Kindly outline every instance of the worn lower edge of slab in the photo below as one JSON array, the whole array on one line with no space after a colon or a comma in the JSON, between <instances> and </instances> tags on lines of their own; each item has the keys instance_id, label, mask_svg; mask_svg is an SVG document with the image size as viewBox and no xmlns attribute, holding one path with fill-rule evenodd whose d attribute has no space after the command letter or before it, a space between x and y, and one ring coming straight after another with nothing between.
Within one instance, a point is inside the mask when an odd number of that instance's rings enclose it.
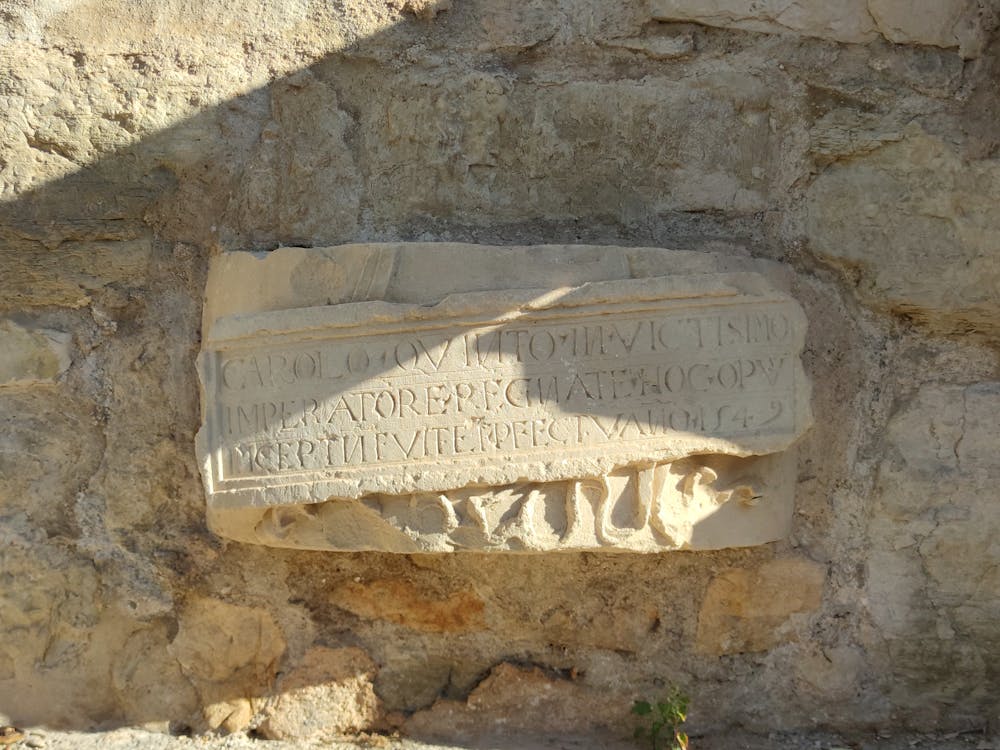
<instances>
[{"instance_id":1,"label":"worn lower edge of slab","mask_svg":"<svg viewBox=\"0 0 1000 750\"><path fill-rule=\"evenodd\" d=\"M665 463L625 467L604 475L543 482L520 482L501 486L467 487L447 492L421 492L399 495L374 494L360 498L328 497L325 501L234 506L208 501L209 528L220 536L247 543L299 549L412 553L467 551L496 552L610 551L617 552L654 552L674 550L704 550L761 545L784 538L789 532L794 501L795 450L748 457L717 455L688 457Z\"/></svg>"}]
</instances>

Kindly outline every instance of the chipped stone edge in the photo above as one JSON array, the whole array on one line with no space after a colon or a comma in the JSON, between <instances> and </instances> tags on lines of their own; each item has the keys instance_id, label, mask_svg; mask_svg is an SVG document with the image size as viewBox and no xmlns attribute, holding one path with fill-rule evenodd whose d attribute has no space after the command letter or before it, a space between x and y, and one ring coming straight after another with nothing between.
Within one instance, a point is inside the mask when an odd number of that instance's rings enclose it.
<instances>
[{"instance_id":1,"label":"chipped stone edge","mask_svg":"<svg viewBox=\"0 0 1000 750\"><path fill-rule=\"evenodd\" d=\"M207 401L205 367L209 357L227 342L257 335L271 337L306 328L306 333L329 330L329 326L348 327L377 320L402 322L442 319L457 325L464 322L454 317L479 311L477 322L508 322L529 313L561 307L585 307L600 304L627 290L630 301L709 298L714 301L789 302L789 312L799 319L794 347L801 354L807 327L805 315L795 298L771 286L764 277L752 271L592 282L559 290L508 290L450 295L437 304L427 306L386 302L366 302L225 316L215 321L198 362L203 416ZM617 451L614 457L590 457L542 461L520 460L513 468L494 457L481 465L415 472L394 483L391 493L446 491L462 487L500 486L523 481L562 481L585 477L598 477L625 466L674 460L691 455L720 453L737 456L762 455L787 449L812 425L811 387L799 357L795 361L797 433L784 441L743 439L739 443L717 438L691 438L657 450L643 445ZM334 499L357 499L369 494L391 490L350 479L327 479L305 483L275 482L281 486L248 488L218 492L214 485L208 425L205 420L196 437L196 448L208 500L210 525L222 532L221 514L252 509L261 514L271 507L315 504Z\"/></svg>"}]
</instances>

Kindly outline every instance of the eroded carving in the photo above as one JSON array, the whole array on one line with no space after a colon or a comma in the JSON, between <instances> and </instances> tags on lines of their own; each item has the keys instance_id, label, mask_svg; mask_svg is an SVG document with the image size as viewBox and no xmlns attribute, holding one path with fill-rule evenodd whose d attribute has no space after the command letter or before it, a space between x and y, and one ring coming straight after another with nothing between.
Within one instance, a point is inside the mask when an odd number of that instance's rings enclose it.
<instances>
[{"instance_id":1,"label":"eroded carving","mask_svg":"<svg viewBox=\"0 0 1000 750\"><path fill-rule=\"evenodd\" d=\"M754 529L756 518L747 512L748 507L779 505L790 490L790 466L780 466L780 457L704 457L654 465L633 467L604 476L545 483L521 483L498 488L469 488L448 493L417 493L402 496L371 495L356 503L339 499L311 505L274 507L265 512L253 533L259 543L324 548L367 549L372 532L392 552L450 551L463 549L520 550L611 548L642 550L684 549L707 543L698 537L698 525L724 508L733 516L728 538L745 544L774 531L769 525ZM783 478L779 486L765 488L762 479L748 485L746 475L758 473ZM366 531L359 539L346 534L358 523L364 523ZM725 532L712 531L716 546L727 546ZM784 513L783 507L772 507L771 512Z\"/></svg>"},{"instance_id":2,"label":"eroded carving","mask_svg":"<svg viewBox=\"0 0 1000 750\"><path fill-rule=\"evenodd\" d=\"M378 549L403 552L461 549L531 550L605 548L647 550L760 543L781 536L791 503L790 483L775 478L781 462L770 456L787 448L809 426L808 387L799 360L806 325L798 304L754 274L741 273L600 282L558 290L513 290L453 295L432 306L368 302L231 315L216 320L207 334L200 365L204 388L205 425L199 436L213 529L225 535L266 544L327 549ZM755 518L726 531L717 520L733 512Z\"/></svg>"}]
</instances>

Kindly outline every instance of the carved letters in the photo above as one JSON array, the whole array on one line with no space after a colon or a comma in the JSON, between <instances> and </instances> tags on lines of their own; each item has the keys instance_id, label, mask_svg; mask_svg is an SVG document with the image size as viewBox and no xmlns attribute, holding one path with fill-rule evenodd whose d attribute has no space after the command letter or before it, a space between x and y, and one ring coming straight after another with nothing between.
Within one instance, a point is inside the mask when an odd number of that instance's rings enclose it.
<instances>
[{"instance_id":1,"label":"carved letters","mask_svg":"<svg viewBox=\"0 0 1000 750\"><path fill-rule=\"evenodd\" d=\"M593 544L628 548L637 528L653 535L641 547L683 546L662 507L671 475L656 468L696 454L759 455L783 450L809 425L808 388L799 360L806 324L798 304L753 274L721 274L600 282L559 290L522 290L454 295L431 307L371 302L234 315L215 321L200 361L204 390L205 425L199 437L212 509L284 507L368 497L366 513L380 515L397 534L392 497L410 497L439 532L461 541L465 524L489 526L479 500L455 501L454 491L542 482L524 493L508 523L530 537L533 517L565 515L559 540L570 539L586 515ZM613 517L621 492L609 490L609 475L631 466L632 511ZM268 515L257 528L277 537L303 520L284 512ZM752 505L755 490L746 486L712 494L715 505L732 497ZM678 486L678 502L694 503L697 467ZM388 547L406 551L413 529ZM512 536L497 525L487 534ZM561 491L546 483L568 482Z\"/></svg>"}]
</instances>

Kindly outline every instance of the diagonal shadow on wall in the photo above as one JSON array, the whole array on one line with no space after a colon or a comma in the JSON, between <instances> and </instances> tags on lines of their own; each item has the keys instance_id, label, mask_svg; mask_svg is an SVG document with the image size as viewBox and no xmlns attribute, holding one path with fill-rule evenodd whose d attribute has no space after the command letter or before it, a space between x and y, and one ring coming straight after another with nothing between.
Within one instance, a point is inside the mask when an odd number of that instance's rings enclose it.
<instances>
[{"instance_id":1,"label":"diagonal shadow on wall","mask_svg":"<svg viewBox=\"0 0 1000 750\"><path fill-rule=\"evenodd\" d=\"M49 496L34 488L8 503L14 528L41 528L45 537L24 544L42 567L63 565L98 571L90 605L67 609L72 578L55 578L40 607L53 611L49 624L27 623L31 636L20 639L8 678L0 681L0 710L18 721L84 728L142 722L190 723L191 702L164 693L185 682L195 690L194 704L228 705L271 695L282 649L236 652L231 681L182 662L182 680L159 673L161 684L120 655L146 649L152 664L175 658L179 610L190 611L196 595L219 595L210 580L223 565L254 566L270 556L303 573L305 589L317 591L358 568L408 565L376 555L337 555L337 563L301 552L244 550L208 535L192 442L199 421L194 360L198 347L202 290L208 258L221 249L267 250L286 245L324 246L347 241L425 239L497 243L582 242L684 246L698 251L713 237L753 236L760 201L745 151L762 149L772 159L783 146L766 124L744 115L766 111L768 92L735 82L693 86L681 81L691 62L664 63L629 52L580 51L581 82L556 81L533 45L481 52L465 48L461 69L425 51L470 19L457 10L444 31L410 20L263 87L211 107L0 205L2 307L17 319L70 330L74 335L74 363L60 385L14 396L17 408L35 409L40 423L55 409L82 414L80 440L96 444L94 455L55 470L63 483ZM596 575L607 583L645 576L663 582L680 563L625 555ZM326 639L350 641L351 617L322 603L299 603L319 617ZM726 199L717 205L682 186L696 173L717 173L728 169ZM624 697L586 720L585 726L621 723L629 703ZM725 552L687 559L703 581ZM458 696L476 681L446 678L439 692ZM482 647L475 633L461 636L456 658ZM744 145L733 146L731 120L742 108ZM700 133L685 132L695 109L707 115ZM393 706L413 711L429 698L398 699ZM48 450L18 443L15 460ZM59 143L39 138L32 146L51 155ZM553 634L543 628L533 637L544 652ZM627 84L608 86L609 61ZM99 638L123 638L123 650L97 643ZM674 638L694 627L692 610ZM449 651L448 634L438 633L438 650ZM638 641L625 639L621 650L634 654ZM494 657L470 670L481 678ZM555 566L587 566L585 556ZM480 559L469 570L498 565Z\"/></svg>"}]
</instances>

